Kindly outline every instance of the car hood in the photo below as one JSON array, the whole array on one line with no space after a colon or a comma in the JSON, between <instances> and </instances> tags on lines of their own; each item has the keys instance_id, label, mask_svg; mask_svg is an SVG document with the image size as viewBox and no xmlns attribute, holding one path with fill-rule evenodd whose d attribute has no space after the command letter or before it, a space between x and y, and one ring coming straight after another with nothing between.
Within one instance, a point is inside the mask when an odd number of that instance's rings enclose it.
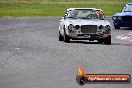
<instances>
[{"instance_id":1,"label":"car hood","mask_svg":"<svg viewBox=\"0 0 132 88\"><path fill-rule=\"evenodd\" d=\"M76 25L99 25L97 26L104 25L102 26L110 25L110 23L106 20L92 19L93 20L89 19L68 19L65 21L69 24L67 25L71 24Z\"/></svg>"},{"instance_id":2,"label":"car hood","mask_svg":"<svg viewBox=\"0 0 132 88\"><path fill-rule=\"evenodd\" d=\"M113 16L132 16L132 12L119 12L121 13L117 13Z\"/></svg>"}]
</instances>

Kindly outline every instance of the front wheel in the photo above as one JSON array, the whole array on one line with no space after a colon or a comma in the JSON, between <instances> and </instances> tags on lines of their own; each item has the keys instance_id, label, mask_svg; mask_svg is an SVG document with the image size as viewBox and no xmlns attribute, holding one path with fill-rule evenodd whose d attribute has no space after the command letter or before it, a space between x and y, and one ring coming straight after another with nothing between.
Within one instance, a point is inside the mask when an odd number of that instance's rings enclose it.
<instances>
[{"instance_id":1,"label":"front wheel","mask_svg":"<svg viewBox=\"0 0 132 88\"><path fill-rule=\"evenodd\" d=\"M120 26L116 25L114 25L115 29L120 29Z\"/></svg>"},{"instance_id":2,"label":"front wheel","mask_svg":"<svg viewBox=\"0 0 132 88\"><path fill-rule=\"evenodd\" d=\"M102 44L104 42L102 41L104 40L100 39L98 40L97 40L99 44Z\"/></svg>"},{"instance_id":3,"label":"front wheel","mask_svg":"<svg viewBox=\"0 0 132 88\"><path fill-rule=\"evenodd\" d=\"M66 33L65 29L64 28L64 32L63 39L64 37L64 42L69 43L70 43L70 38Z\"/></svg>"},{"instance_id":4,"label":"front wheel","mask_svg":"<svg viewBox=\"0 0 132 88\"><path fill-rule=\"evenodd\" d=\"M61 35L59 31L59 41L63 41L64 40L62 35Z\"/></svg>"},{"instance_id":5,"label":"front wheel","mask_svg":"<svg viewBox=\"0 0 132 88\"><path fill-rule=\"evenodd\" d=\"M104 39L104 44L111 45L111 36L108 37Z\"/></svg>"},{"instance_id":6,"label":"front wheel","mask_svg":"<svg viewBox=\"0 0 132 88\"><path fill-rule=\"evenodd\" d=\"M70 43L70 39L68 35L66 34L64 34L64 42L69 43Z\"/></svg>"}]
</instances>

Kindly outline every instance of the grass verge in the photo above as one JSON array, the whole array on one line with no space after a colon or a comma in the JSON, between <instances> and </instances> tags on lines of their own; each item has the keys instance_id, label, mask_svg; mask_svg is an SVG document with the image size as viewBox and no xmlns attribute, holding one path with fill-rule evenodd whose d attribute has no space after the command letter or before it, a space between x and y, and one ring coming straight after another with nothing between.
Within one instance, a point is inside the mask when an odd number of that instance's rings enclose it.
<instances>
[{"instance_id":1,"label":"grass verge","mask_svg":"<svg viewBox=\"0 0 132 88\"><path fill-rule=\"evenodd\" d=\"M93 2L65 2L0 2L0 16L61 16L63 15L66 8L76 7L80 7L97 8L103 9L106 15L113 15L115 13L120 11L127 2L127 0L123 0L125 1L118 3L120 2L112 2L105 0L107 1L100 2L99 0L97 1L94 0Z\"/></svg>"}]
</instances>

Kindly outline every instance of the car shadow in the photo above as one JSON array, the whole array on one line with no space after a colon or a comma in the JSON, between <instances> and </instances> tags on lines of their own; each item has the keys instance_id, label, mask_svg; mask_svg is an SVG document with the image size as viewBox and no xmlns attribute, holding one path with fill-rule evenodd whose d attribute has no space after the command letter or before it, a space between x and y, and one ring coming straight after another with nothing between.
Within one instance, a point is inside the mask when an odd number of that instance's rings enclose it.
<instances>
[{"instance_id":1,"label":"car shadow","mask_svg":"<svg viewBox=\"0 0 132 88\"><path fill-rule=\"evenodd\" d=\"M110 45L115 45L126 46L132 46L132 44L128 44L118 43L113 43Z\"/></svg>"},{"instance_id":2,"label":"car shadow","mask_svg":"<svg viewBox=\"0 0 132 88\"><path fill-rule=\"evenodd\" d=\"M96 42L86 41L72 41L69 43L74 43L87 44L99 44L101 43ZM132 44L128 44L120 43L111 43L111 45L115 45L124 46L132 46ZM106 44L101 44L103 45L108 45Z\"/></svg>"},{"instance_id":3,"label":"car shadow","mask_svg":"<svg viewBox=\"0 0 132 88\"><path fill-rule=\"evenodd\" d=\"M69 43L74 43L87 44L101 44L97 42L85 41L72 41Z\"/></svg>"}]
</instances>

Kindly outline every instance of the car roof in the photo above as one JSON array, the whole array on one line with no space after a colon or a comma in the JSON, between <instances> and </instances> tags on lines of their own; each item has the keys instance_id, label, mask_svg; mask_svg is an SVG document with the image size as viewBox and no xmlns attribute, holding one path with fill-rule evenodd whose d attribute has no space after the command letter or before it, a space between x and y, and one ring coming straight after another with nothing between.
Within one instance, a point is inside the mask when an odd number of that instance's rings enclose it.
<instances>
[{"instance_id":1,"label":"car roof","mask_svg":"<svg viewBox=\"0 0 132 88\"><path fill-rule=\"evenodd\" d=\"M96 10L96 8L68 8L67 11L79 9L81 10L81 9L85 10L84 9ZM99 8L98 10L100 10Z\"/></svg>"},{"instance_id":2,"label":"car roof","mask_svg":"<svg viewBox=\"0 0 132 88\"><path fill-rule=\"evenodd\" d=\"M104 11L102 9L94 9L97 10Z\"/></svg>"},{"instance_id":3,"label":"car roof","mask_svg":"<svg viewBox=\"0 0 132 88\"><path fill-rule=\"evenodd\" d=\"M125 5L132 5L132 3L128 3Z\"/></svg>"}]
</instances>

